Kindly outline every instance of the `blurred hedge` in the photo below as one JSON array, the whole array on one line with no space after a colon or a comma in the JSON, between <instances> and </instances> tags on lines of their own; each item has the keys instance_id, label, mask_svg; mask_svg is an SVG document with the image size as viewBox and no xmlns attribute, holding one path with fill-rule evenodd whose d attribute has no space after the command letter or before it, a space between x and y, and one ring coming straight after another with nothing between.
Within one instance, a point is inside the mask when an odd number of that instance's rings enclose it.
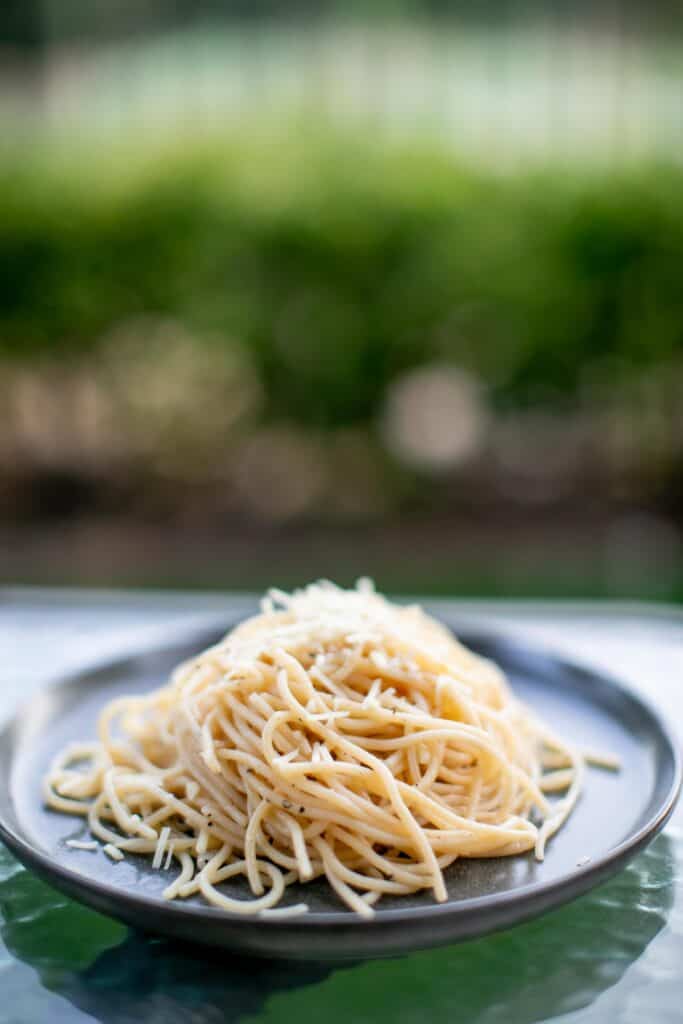
<instances>
[{"instance_id":1,"label":"blurred hedge","mask_svg":"<svg viewBox=\"0 0 683 1024\"><path fill-rule=\"evenodd\" d=\"M0 355L21 361L52 353L65 359L96 348L109 330L130 316L149 313L177 318L207 344L246 349L265 387L266 416L325 426L365 421L376 409L390 379L402 370L431 359L453 362L483 378L497 407L574 403L587 389L624 386L646 366L677 362L683 349L683 170L651 166L632 168L618 175L553 171L505 175L465 167L445 151L302 132L294 140L281 135L241 137L214 143L184 141L183 147L129 147L25 150L3 158L0 167Z\"/></svg>"}]
</instances>

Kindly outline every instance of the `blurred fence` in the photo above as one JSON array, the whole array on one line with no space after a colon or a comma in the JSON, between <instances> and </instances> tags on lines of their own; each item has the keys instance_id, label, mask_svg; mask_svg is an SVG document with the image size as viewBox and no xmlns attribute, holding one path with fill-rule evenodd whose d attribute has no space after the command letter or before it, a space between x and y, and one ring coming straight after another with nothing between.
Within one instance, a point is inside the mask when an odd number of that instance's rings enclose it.
<instances>
[{"instance_id":1,"label":"blurred fence","mask_svg":"<svg viewBox=\"0 0 683 1024\"><path fill-rule=\"evenodd\" d=\"M682 142L683 34L676 25L667 33L654 31L657 21L623 2L558 17L555 9L540 4L533 17L516 15L519 4L488 5L489 21L403 19L225 22L178 29L172 20L166 32L108 40L106 32L90 44L59 32L61 5L52 5L51 26L37 51L5 46L0 107L6 133L90 131L106 137L135 127L155 131L203 126L212 128L264 117L275 120L298 113L348 124L361 122L387 134L433 135L463 151L500 162L547 158L618 162L653 154L680 158Z\"/></svg>"}]
</instances>

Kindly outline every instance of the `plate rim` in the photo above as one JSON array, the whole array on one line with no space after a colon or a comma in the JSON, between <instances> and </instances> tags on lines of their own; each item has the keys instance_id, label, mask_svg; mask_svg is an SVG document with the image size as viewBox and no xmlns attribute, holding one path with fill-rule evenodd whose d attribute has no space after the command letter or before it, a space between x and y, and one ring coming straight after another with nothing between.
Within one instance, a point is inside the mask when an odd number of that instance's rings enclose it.
<instances>
[{"instance_id":1,"label":"plate rim","mask_svg":"<svg viewBox=\"0 0 683 1024\"><path fill-rule=\"evenodd\" d=\"M472 623L459 623L443 618L467 647L480 641L524 657L543 658L561 672L606 684L620 701L625 700L648 717L665 749L665 758L671 765L671 782L652 814L620 842L586 864L547 882L526 884L507 891L419 906L379 908L373 918L363 919L347 910L321 911L294 917L268 918L227 912L215 907L171 901L100 880L57 861L14 828L0 806L0 840L25 865L76 899L94 906L90 895L101 897L108 906L117 902L139 914L147 912L168 920L200 921L207 918L214 924L257 926L270 932L290 931L293 925L299 933L340 928L366 931L433 918L467 920L481 912L481 926L466 934L477 935L514 924L567 902L614 874L663 829L672 814L683 786L683 756L677 736L652 701L611 673L559 654L547 646L512 637L509 632ZM188 630L171 642L154 643L59 674L16 707L0 726L0 742L13 742L11 734L18 729L37 698L44 699L84 679L124 670L144 659L162 657L196 642L198 652L234 625L231 619L218 631L215 625ZM12 804L12 771L0 779L0 786ZM512 908L519 911L512 920L491 923L488 914L500 916ZM654 799L660 774L661 755L654 758L657 767L650 802ZM16 750L10 751L13 764ZM115 910L104 911L115 917Z\"/></svg>"}]
</instances>

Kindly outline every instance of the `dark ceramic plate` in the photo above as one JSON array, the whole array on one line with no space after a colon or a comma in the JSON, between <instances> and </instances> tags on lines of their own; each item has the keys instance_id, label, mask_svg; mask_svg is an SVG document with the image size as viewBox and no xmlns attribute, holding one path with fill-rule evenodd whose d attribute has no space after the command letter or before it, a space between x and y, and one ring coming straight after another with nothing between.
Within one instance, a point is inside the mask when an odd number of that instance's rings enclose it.
<instances>
[{"instance_id":1,"label":"dark ceramic plate","mask_svg":"<svg viewBox=\"0 0 683 1024\"><path fill-rule=\"evenodd\" d=\"M517 694L535 708L562 735L578 745L617 754L623 765L618 774L590 768L579 804L568 823L548 846L545 862L537 863L531 854L501 859L463 860L447 870L448 902L435 905L429 893L383 900L373 921L362 921L341 906L324 881L289 888L287 901L309 903L310 914L289 921L229 915L196 899L167 903L160 896L171 875L151 870L149 859L129 857L114 864L101 851L85 852L66 846L68 838L89 838L82 821L44 809L41 799L41 778L55 753L68 742L94 736L97 714L105 702L118 695L148 691L164 682L171 668L215 640L215 635L196 635L191 640L74 675L34 698L0 734L0 837L22 862L73 898L142 929L259 955L318 959L387 955L465 939L516 923L572 899L618 871L663 827L673 808L680 784L681 768L677 750L667 728L654 711L616 681L495 635L458 633L469 646L498 663L505 670ZM249 898L243 880L225 886L232 896Z\"/></svg>"}]
</instances>

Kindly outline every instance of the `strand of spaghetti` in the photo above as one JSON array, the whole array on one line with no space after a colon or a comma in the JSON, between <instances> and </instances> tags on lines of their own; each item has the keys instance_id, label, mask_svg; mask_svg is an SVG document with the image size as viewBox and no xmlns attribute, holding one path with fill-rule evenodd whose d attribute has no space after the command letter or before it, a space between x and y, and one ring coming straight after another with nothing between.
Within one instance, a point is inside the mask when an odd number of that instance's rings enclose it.
<instances>
[{"instance_id":1,"label":"strand of spaghetti","mask_svg":"<svg viewBox=\"0 0 683 1024\"><path fill-rule=\"evenodd\" d=\"M443 724L398 738L384 739L369 739L361 741L366 749L383 750L394 749L435 738L457 739L464 749L471 748L478 753L484 753L500 761L506 761L504 753L500 750L484 735L478 735L469 731L471 727L463 726L459 723L450 723L446 726ZM518 781L533 795L535 804L542 810L547 811L549 806L539 788L516 766L512 765L508 768ZM408 715L397 716L397 720L403 721L408 725L413 725ZM429 722L438 723L437 719L429 718Z\"/></svg>"},{"instance_id":2,"label":"strand of spaghetti","mask_svg":"<svg viewBox=\"0 0 683 1024\"><path fill-rule=\"evenodd\" d=\"M537 859L544 860L546 842L560 829L575 806L582 788L584 772L584 764L583 759L573 754L568 748L574 767L574 776L569 791L557 807L555 813L544 821L538 833L535 850Z\"/></svg>"},{"instance_id":3,"label":"strand of spaghetti","mask_svg":"<svg viewBox=\"0 0 683 1024\"><path fill-rule=\"evenodd\" d=\"M302 916L308 913L309 909L308 905L304 903L292 905L293 906L269 908L259 911L258 916L265 919L278 919Z\"/></svg>"},{"instance_id":4,"label":"strand of spaghetti","mask_svg":"<svg viewBox=\"0 0 683 1024\"><path fill-rule=\"evenodd\" d=\"M358 819L355 806L349 808L350 812L344 815L332 811L321 802L317 801L311 802L310 793L315 790L315 783L305 782L305 776L301 783L302 791L298 791L294 787L284 786L279 795L263 781L252 777L252 785L261 796L281 806L283 796L291 802L293 808L301 805L297 803L301 798L303 791L306 795L306 803L304 809L308 817L315 818L317 824L304 828L304 835L308 839L314 834L314 830L321 823L336 821L341 824L351 823L358 827ZM378 843L391 843L405 840L403 832L390 832L374 827L369 820L363 819L363 830L365 834L374 836ZM373 808L374 816L385 815L384 811L379 807ZM388 818L391 823L396 824L395 819Z\"/></svg>"},{"instance_id":5,"label":"strand of spaghetti","mask_svg":"<svg viewBox=\"0 0 683 1024\"><path fill-rule=\"evenodd\" d=\"M261 800L255 812L251 815L245 836L245 860L247 867L247 876L254 894L260 896L264 890L260 875L256 854L256 844L261 822L264 817L269 811L271 805L265 800Z\"/></svg>"},{"instance_id":6,"label":"strand of spaghetti","mask_svg":"<svg viewBox=\"0 0 683 1024\"><path fill-rule=\"evenodd\" d=\"M330 857L330 846L320 838L314 840L314 844L321 854L327 878L331 886L338 894L343 901L361 917L370 918L374 915L371 907L348 885L340 878L335 869L334 861Z\"/></svg>"},{"instance_id":7,"label":"strand of spaghetti","mask_svg":"<svg viewBox=\"0 0 683 1024\"><path fill-rule=\"evenodd\" d=\"M340 840L351 849L355 850L367 863L376 867L385 875L407 885L420 885L419 872L409 866L400 863L376 852L374 848L367 840L350 830L334 826L330 830L330 835Z\"/></svg>"},{"instance_id":8,"label":"strand of spaghetti","mask_svg":"<svg viewBox=\"0 0 683 1024\"><path fill-rule=\"evenodd\" d=\"M432 869L434 895L438 902L446 901L447 895L442 875L430 846L425 840L418 824L400 795L394 778L381 761L347 740L343 740L330 729L321 723L309 723L309 728L318 732L328 742L374 769L386 785L387 795L416 846ZM284 699L294 708L302 712L305 711L289 689L286 673L278 673L278 687ZM277 658L293 671L296 678L303 674L300 664L280 648L275 652Z\"/></svg>"},{"instance_id":9,"label":"strand of spaghetti","mask_svg":"<svg viewBox=\"0 0 683 1024\"><path fill-rule=\"evenodd\" d=\"M331 864L336 876L348 885L372 892L394 894L405 894L411 891L411 887L400 882L379 877L374 877L368 873L362 874L352 870L337 857L331 845L322 839L315 841L322 853L323 845L325 849L323 860L327 868Z\"/></svg>"},{"instance_id":10,"label":"strand of spaghetti","mask_svg":"<svg viewBox=\"0 0 683 1024\"><path fill-rule=\"evenodd\" d=\"M266 861L257 861L259 870L263 871L271 880L271 888L269 892L257 899L246 901L226 897L215 888L215 884L245 872L246 866L245 861L239 861L231 865L209 874L202 872L199 878L199 887L202 893L208 901L226 911L238 914L252 914L272 907L278 903L284 891L284 882L282 874L275 866Z\"/></svg>"},{"instance_id":11,"label":"strand of spaghetti","mask_svg":"<svg viewBox=\"0 0 683 1024\"><path fill-rule=\"evenodd\" d=\"M162 893L164 899L169 901L175 899L184 885L192 879L195 868L195 862L188 852L184 851L178 853L174 847L174 856L178 857L182 869L174 881Z\"/></svg>"},{"instance_id":12,"label":"strand of spaghetti","mask_svg":"<svg viewBox=\"0 0 683 1024\"><path fill-rule=\"evenodd\" d=\"M292 843L296 857L299 877L303 881L311 878L313 871L306 847L306 843L303 832L298 822L294 818L288 817L287 822L292 838Z\"/></svg>"}]
</instances>

